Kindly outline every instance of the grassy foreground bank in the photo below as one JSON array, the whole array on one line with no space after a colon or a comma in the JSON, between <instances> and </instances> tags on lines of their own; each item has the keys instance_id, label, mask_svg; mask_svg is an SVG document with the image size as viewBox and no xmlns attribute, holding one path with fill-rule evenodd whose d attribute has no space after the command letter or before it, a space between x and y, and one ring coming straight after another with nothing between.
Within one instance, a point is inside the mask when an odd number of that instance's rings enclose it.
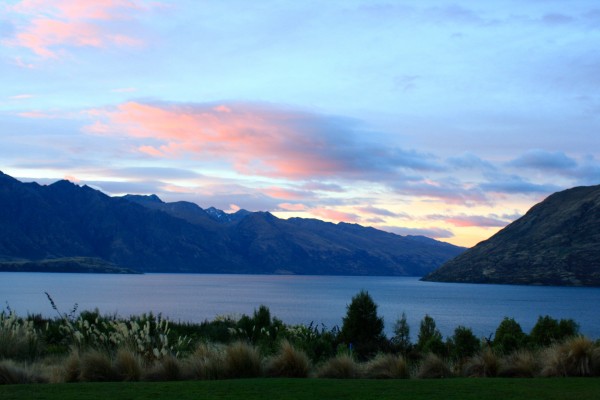
<instances>
[{"instance_id":1,"label":"grassy foreground bank","mask_svg":"<svg viewBox=\"0 0 600 400\"><path fill-rule=\"evenodd\" d=\"M600 378L556 378L510 379L500 378L474 379L462 378L439 380L342 380L316 379L251 379L212 381L91 383L44 385L37 384L0 386L0 398L5 400L34 398L39 400L122 399L176 399L185 400L242 399L246 400L271 398L272 399L308 400L319 399L400 399L421 400L454 399L458 400L479 399L501 399L505 400L518 399L560 399L597 400L600 392Z\"/></svg>"}]
</instances>

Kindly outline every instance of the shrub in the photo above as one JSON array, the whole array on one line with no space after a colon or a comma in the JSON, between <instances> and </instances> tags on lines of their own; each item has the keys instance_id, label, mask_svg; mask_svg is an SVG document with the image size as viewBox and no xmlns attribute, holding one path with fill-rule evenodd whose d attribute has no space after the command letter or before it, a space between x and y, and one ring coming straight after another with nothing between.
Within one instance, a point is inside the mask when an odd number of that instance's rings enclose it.
<instances>
[{"instance_id":1,"label":"shrub","mask_svg":"<svg viewBox=\"0 0 600 400\"><path fill-rule=\"evenodd\" d=\"M345 379L351 379L360 377L360 367L356 361L348 354L341 354L326 361L317 371L317 377L322 378Z\"/></svg>"},{"instance_id":2,"label":"shrub","mask_svg":"<svg viewBox=\"0 0 600 400\"><path fill-rule=\"evenodd\" d=\"M350 345L360 359L365 359L377 352L385 339L383 335L384 323L383 318L378 316L377 311L377 306L367 291L361 291L353 297L351 302L347 307L347 314L343 319L343 323L340 335L341 340Z\"/></svg>"},{"instance_id":3,"label":"shrub","mask_svg":"<svg viewBox=\"0 0 600 400\"><path fill-rule=\"evenodd\" d=\"M74 382L78 381L81 371L81 361L80 356L78 351L72 350L67 358L64 363L64 382Z\"/></svg>"},{"instance_id":4,"label":"shrub","mask_svg":"<svg viewBox=\"0 0 600 400\"><path fill-rule=\"evenodd\" d=\"M365 367L365 377L375 379L401 379L409 377L408 367L404 357L390 354L379 354L372 360L367 363Z\"/></svg>"},{"instance_id":5,"label":"shrub","mask_svg":"<svg viewBox=\"0 0 600 400\"><path fill-rule=\"evenodd\" d=\"M94 382L114 381L118 380L118 376L112 367L111 359L107 354L96 350L89 350L82 355L80 359L80 368L79 381Z\"/></svg>"},{"instance_id":6,"label":"shrub","mask_svg":"<svg viewBox=\"0 0 600 400\"><path fill-rule=\"evenodd\" d=\"M449 366L442 358L437 355L433 353L428 353L419 365L416 375L417 378L422 379L445 378L453 376L452 372Z\"/></svg>"},{"instance_id":7,"label":"shrub","mask_svg":"<svg viewBox=\"0 0 600 400\"><path fill-rule=\"evenodd\" d=\"M283 341L280 345L280 349L278 353L269 360L267 368L267 376L278 377L301 378L307 377L311 368L309 357L303 351L295 349L288 341Z\"/></svg>"},{"instance_id":8,"label":"shrub","mask_svg":"<svg viewBox=\"0 0 600 400\"><path fill-rule=\"evenodd\" d=\"M259 377L261 374L261 359L258 351L255 347L243 342L237 342L227 346L225 353L225 364L226 376L229 378L248 378Z\"/></svg>"},{"instance_id":9,"label":"shrub","mask_svg":"<svg viewBox=\"0 0 600 400\"><path fill-rule=\"evenodd\" d=\"M496 353L492 349L486 348L485 350L467 360L463 366L462 375L469 377L497 377L500 366L500 359Z\"/></svg>"},{"instance_id":10,"label":"shrub","mask_svg":"<svg viewBox=\"0 0 600 400\"><path fill-rule=\"evenodd\" d=\"M500 363L498 370L498 376L505 377L511 377L530 378L536 376L540 369L537 357L530 351L524 350L519 350L503 358Z\"/></svg>"}]
</instances>

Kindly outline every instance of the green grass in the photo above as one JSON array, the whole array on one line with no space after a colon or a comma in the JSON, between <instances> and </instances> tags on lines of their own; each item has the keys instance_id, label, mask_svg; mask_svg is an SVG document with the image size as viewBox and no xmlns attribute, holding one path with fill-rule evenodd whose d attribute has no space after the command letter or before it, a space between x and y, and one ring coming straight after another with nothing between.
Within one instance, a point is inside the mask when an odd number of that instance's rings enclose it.
<instances>
[{"instance_id":1,"label":"green grass","mask_svg":"<svg viewBox=\"0 0 600 400\"><path fill-rule=\"evenodd\" d=\"M482 379L484 378L471 379L466 378L438 380L340 380L318 379L263 379L256 379L211 381L107 383L48 384L14 385L0 386L0 400L23 399L54 400L106 399L117 400L154 399L208 400L217 399L308 399L402 399L419 400L454 399L458 400L479 399L501 399L505 400L518 399L558 399L597 400L600 393L600 379L594 378Z\"/></svg>"}]
</instances>

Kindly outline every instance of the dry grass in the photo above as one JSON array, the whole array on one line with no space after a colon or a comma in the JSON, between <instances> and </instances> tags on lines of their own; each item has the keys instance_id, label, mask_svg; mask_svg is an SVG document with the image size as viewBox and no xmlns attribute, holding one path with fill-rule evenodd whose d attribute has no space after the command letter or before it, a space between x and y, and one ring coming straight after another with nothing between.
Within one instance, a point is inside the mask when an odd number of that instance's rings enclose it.
<instances>
[{"instance_id":1,"label":"dry grass","mask_svg":"<svg viewBox=\"0 0 600 400\"><path fill-rule=\"evenodd\" d=\"M581 336L569 339L561 344L554 345L544 350L542 357L543 359L543 367L540 375L549 377L554 376L600 376L600 350L590 339Z\"/></svg>"},{"instance_id":2,"label":"dry grass","mask_svg":"<svg viewBox=\"0 0 600 400\"><path fill-rule=\"evenodd\" d=\"M501 361L497 354L491 349L488 348L466 361L463 367L462 375L468 377L496 377L500 368Z\"/></svg>"},{"instance_id":3,"label":"dry grass","mask_svg":"<svg viewBox=\"0 0 600 400\"><path fill-rule=\"evenodd\" d=\"M153 366L142 376L143 380L150 381L175 381L182 380L184 376L182 366L179 360L173 356L167 355L160 360L155 362Z\"/></svg>"},{"instance_id":4,"label":"dry grass","mask_svg":"<svg viewBox=\"0 0 600 400\"><path fill-rule=\"evenodd\" d=\"M122 348L117 351L114 363L114 369L119 379L123 381L139 381L142 375L143 367L143 361L138 354L126 348Z\"/></svg>"},{"instance_id":5,"label":"dry grass","mask_svg":"<svg viewBox=\"0 0 600 400\"><path fill-rule=\"evenodd\" d=\"M184 367L184 376L190 379L210 380L223 379L226 375L226 370L223 350L215 345L201 343L187 360Z\"/></svg>"},{"instance_id":6,"label":"dry grass","mask_svg":"<svg viewBox=\"0 0 600 400\"><path fill-rule=\"evenodd\" d=\"M21 366L10 360L0 361L0 385L9 384L36 383L47 382L41 375L36 374L26 367Z\"/></svg>"},{"instance_id":7,"label":"dry grass","mask_svg":"<svg viewBox=\"0 0 600 400\"><path fill-rule=\"evenodd\" d=\"M227 378L252 378L261 376L262 372L261 359L259 352L255 347L243 342L236 342L226 347L224 360L226 375Z\"/></svg>"},{"instance_id":8,"label":"dry grass","mask_svg":"<svg viewBox=\"0 0 600 400\"><path fill-rule=\"evenodd\" d=\"M266 371L267 375L273 377L304 378L309 375L311 368L311 363L306 353L293 347L286 339L280 344L280 348L278 353L268 361Z\"/></svg>"},{"instance_id":9,"label":"dry grass","mask_svg":"<svg viewBox=\"0 0 600 400\"><path fill-rule=\"evenodd\" d=\"M81 369L81 363L80 356L78 351L73 350L69 355L64 362L63 373L63 378L64 382L75 382L79 380Z\"/></svg>"},{"instance_id":10,"label":"dry grass","mask_svg":"<svg viewBox=\"0 0 600 400\"><path fill-rule=\"evenodd\" d=\"M89 350L82 355L80 359L80 367L79 380L87 382L97 382L114 381L118 380L118 376L112 366L111 358L105 353L95 350Z\"/></svg>"},{"instance_id":11,"label":"dry grass","mask_svg":"<svg viewBox=\"0 0 600 400\"><path fill-rule=\"evenodd\" d=\"M383 354L379 354L372 360L367 363L365 367L365 377L373 379L402 379L410 377L407 364L405 360L401 355Z\"/></svg>"},{"instance_id":12,"label":"dry grass","mask_svg":"<svg viewBox=\"0 0 600 400\"><path fill-rule=\"evenodd\" d=\"M428 353L425 357L420 363L416 373L416 377L420 379L429 379L446 378L454 376L451 369L448 365L447 362L437 355L433 353Z\"/></svg>"},{"instance_id":13,"label":"dry grass","mask_svg":"<svg viewBox=\"0 0 600 400\"><path fill-rule=\"evenodd\" d=\"M502 359L498 371L498 376L505 377L512 377L529 378L537 376L540 370L538 359L540 359L530 351L524 350L519 350Z\"/></svg>"},{"instance_id":14,"label":"dry grass","mask_svg":"<svg viewBox=\"0 0 600 400\"><path fill-rule=\"evenodd\" d=\"M317 378L351 379L361 377L361 371L360 366L350 355L342 354L328 360L317 370Z\"/></svg>"}]
</instances>

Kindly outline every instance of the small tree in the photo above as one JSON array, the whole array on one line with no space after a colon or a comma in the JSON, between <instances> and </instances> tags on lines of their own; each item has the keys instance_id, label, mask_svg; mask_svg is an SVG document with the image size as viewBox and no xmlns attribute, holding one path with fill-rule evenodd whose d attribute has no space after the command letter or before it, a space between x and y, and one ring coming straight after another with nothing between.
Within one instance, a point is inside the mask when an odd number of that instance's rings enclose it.
<instances>
[{"instance_id":1,"label":"small tree","mask_svg":"<svg viewBox=\"0 0 600 400\"><path fill-rule=\"evenodd\" d=\"M431 352L440 355L444 355L445 349L441 333L437 328L434 319L430 316L426 314L420 324L420 328L418 336L417 347L421 352L426 353Z\"/></svg>"},{"instance_id":2,"label":"small tree","mask_svg":"<svg viewBox=\"0 0 600 400\"><path fill-rule=\"evenodd\" d=\"M578 325L571 319L562 319L559 321L547 315L545 316L540 316L537 321L530 334L531 343L535 346L546 347L555 342L559 342L567 338L575 336L578 334Z\"/></svg>"},{"instance_id":3,"label":"small tree","mask_svg":"<svg viewBox=\"0 0 600 400\"><path fill-rule=\"evenodd\" d=\"M378 316L377 311L377 306L367 291L361 291L353 297L351 302L347 307L347 313L343 320L343 324L340 333L340 337L342 341L351 346L358 357L364 359L376 353L385 341L385 338L383 334L384 322L383 318Z\"/></svg>"},{"instance_id":4,"label":"small tree","mask_svg":"<svg viewBox=\"0 0 600 400\"><path fill-rule=\"evenodd\" d=\"M496 330L493 345L497 350L506 354L514 352L525 345L527 341L527 335L522 330L521 326L512 318L505 317Z\"/></svg>"},{"instance_id":5,"label":"small tree","mask_svg":"<svg viewBox=\"0 0 600 400\"><path fill-rule=\"evenodd\" d=\"M463 360L472 356L480 350L480 341L473 333L471 329L459 325L455 330L453 336L449 340L451 356L456 360Z\"/></svg>"},{"instance_id":6,"label":"small tree","mask_svg":"<svg viewBox=\"0 0 600 400\"><path fill-rule=\"evenodd\" d=\"M403 311L402 317L395 322L394 329L394 335L391 340L392 344L403 354L407 354L410 349L412 345L410 337L410 328L407 319L406 315Z\"/></svg>"}]
</instances>

